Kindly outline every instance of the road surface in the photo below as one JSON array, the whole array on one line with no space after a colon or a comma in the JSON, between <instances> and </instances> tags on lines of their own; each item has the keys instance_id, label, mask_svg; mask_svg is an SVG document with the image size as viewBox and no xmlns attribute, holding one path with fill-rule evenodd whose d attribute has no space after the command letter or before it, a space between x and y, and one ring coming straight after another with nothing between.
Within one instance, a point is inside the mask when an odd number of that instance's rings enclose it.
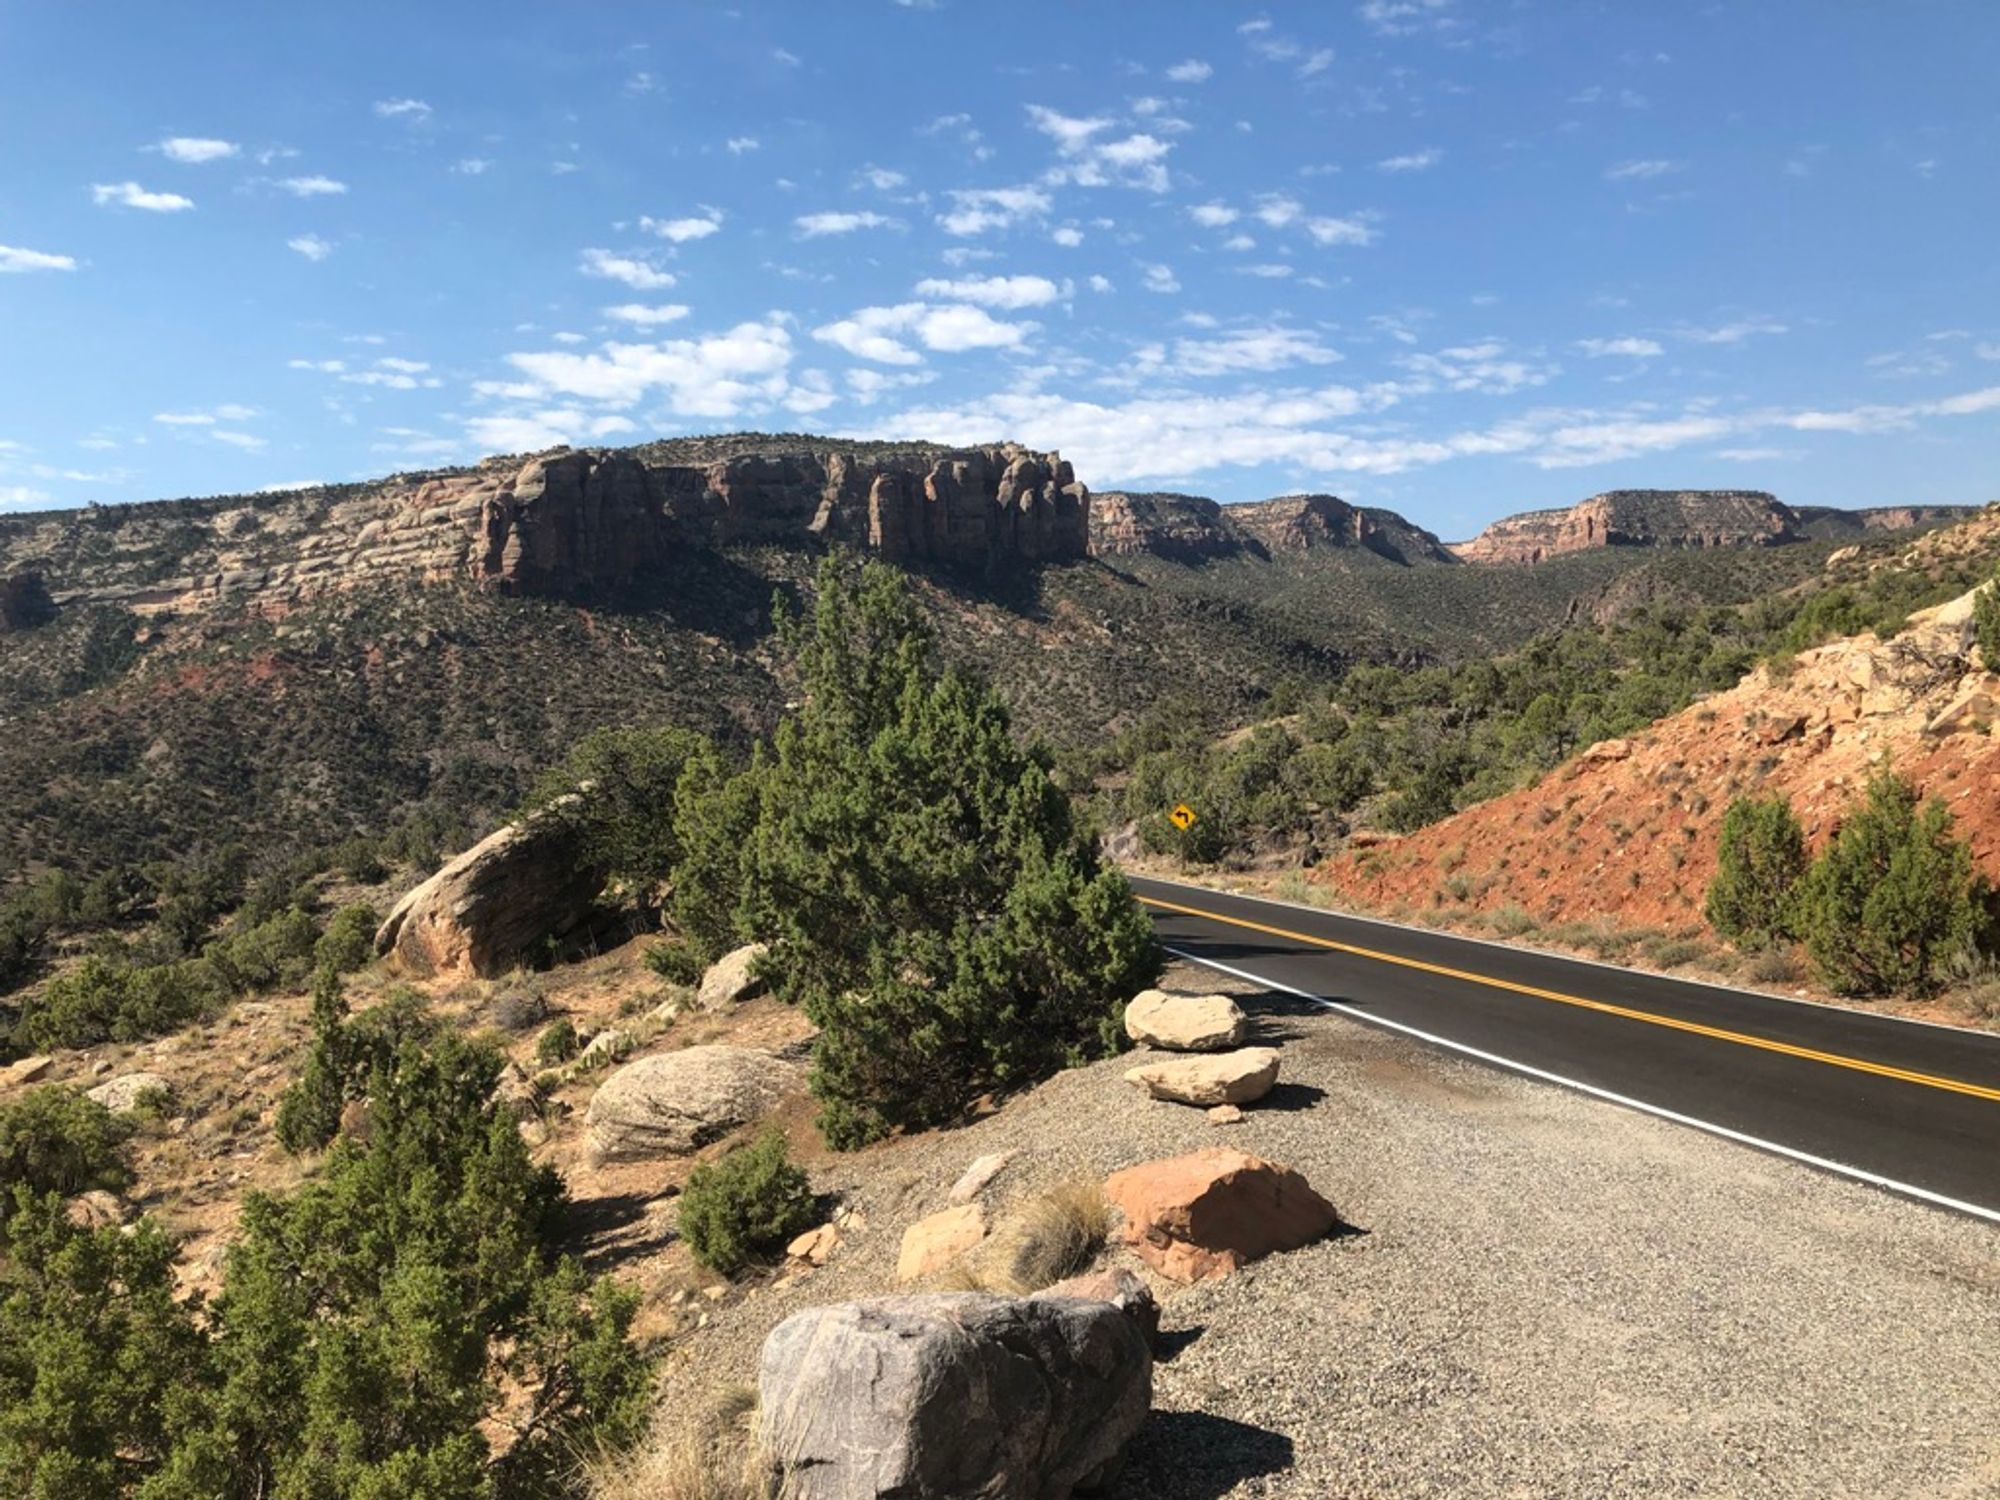
<instances>
[{"instance_id":1,"label":"road surface","mask_svg":"<svg viewBox=\"0 0 2000 1500\"><path fill-rule=\"evenodd\" d=\"M1938 1205L2000 1223L2000 1037L1656 975L1423 930L1136 876L1131 882L1170 952L1311 1000L1347 1016L1793 1158Z\"/></svg>"}]
</instances>

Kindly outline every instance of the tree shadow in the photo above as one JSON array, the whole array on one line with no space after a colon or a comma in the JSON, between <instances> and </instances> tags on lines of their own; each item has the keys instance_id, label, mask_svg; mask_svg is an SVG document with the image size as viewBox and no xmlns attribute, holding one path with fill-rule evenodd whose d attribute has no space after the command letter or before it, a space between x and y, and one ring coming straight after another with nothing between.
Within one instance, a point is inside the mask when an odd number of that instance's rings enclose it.
<instances>
[{"instance_id":1,"label":"tree shadow","mask_svg":"<svg viewBox=\"0 0 2000 1500\"><path fill-rule=\"evenodd\" d=\"M656 1253L675 1237L670 1230L655 1229L650 1211L661 1199L661 1195L637 1192L571 1200L564 1215L564 1237L587 1269L595 1273L609 1271L642 1256Z\"/></svg>"},{"instance_id":2,"label":"tree shadow","mask_svg":"<svg viewBox=\"0 0 2000 1500\"><path fill-rule=\"evenodd\" d=\"M1218 1500L1244 1481L1285 1471L1294 1463L1294 1445L1289 1436L1208 1413L1155 1410L1131 1446L1131 1458L1117 1484L1107 1494L1120 1500Z\"/></svg>"}]
</instances>

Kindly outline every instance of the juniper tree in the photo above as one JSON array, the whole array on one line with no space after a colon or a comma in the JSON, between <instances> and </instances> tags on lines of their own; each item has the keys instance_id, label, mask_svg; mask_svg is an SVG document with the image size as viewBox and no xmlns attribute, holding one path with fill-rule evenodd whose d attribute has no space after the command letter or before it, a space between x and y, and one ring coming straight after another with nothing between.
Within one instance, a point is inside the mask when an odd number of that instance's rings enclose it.
<instances>
[{"instance_id":1,"label":"juniper tree","mask_svg":"<svg viewBox=\"0 0 2000 1500\"><path fill-rule=\"evenodd\" d=\"M1794 889L1806 866L1804 833L1786 798L1775 796L1767 799L1738 798L1727 809L1721 828L1717 870L1708 887L1705 910L1708 922L1717 932L1732 941L1759 947L1796 935L1793 908Z\"/></svg>"}]
</instances>

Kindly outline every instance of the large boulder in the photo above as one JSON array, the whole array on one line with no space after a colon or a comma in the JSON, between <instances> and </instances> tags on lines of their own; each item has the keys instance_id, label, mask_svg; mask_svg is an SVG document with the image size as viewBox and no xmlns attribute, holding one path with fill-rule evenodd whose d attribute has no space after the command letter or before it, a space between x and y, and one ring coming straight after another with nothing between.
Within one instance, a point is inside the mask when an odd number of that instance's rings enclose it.
<instances>
[{"instance_id":1,"label":"large boulder","mask_svg":"<svg viewBox=\"0 0 2000 1500\"><path fill-rule=\"evenodd\" d=\"M756 943L740 947L726 954L706 971L700 983L697 1000L703 1010L720 1010L763 993L766 987L765 982L753 970L769 950L766 944Z\"/></svg>"},{"instance_id":2,"label":"large boulder","mask_svg":"<svg viewBox=\"0 0 2000 1500\"><path fill-rule=\"evenodd\" d=\"M1276 1084L1281 1058L1276 1048L1254 1047L1223 1053L1165 1059L1145 1063L1127 1070L1124 1077L1155 1098L1205 1107L1252 1103L1268 1094Z\"/></svg>"},{"instance_id":3,"label":"large boulder","mask_svg":"<svg viewBox=\"0 0 2000 1500\"><path fill-rule=\"evenodd\" d=\"M1147 1338L1149 1347L1157 1348L1161 1310L1149 1287L1129 1269L1117 1268L1086 1273L1063 1280L1033 1294L1036 1300L1069 1298L1111 1304L1133 1319Z\"/></svg>"},{"instance_id":4,"label":"large boulder","mask_svg":"<svg viewBox=\"0 0 2000 1500\"><path fill-rule=\"evenodd\" d=\"M1105 1184L1106 1197L1124 1214L1123 1238L1159 1273L1180 1283L1220 1278L1267 1254L1298 1248L1324 1237L1340 1224L1336 1210L1295 1171L1228 1148L1210 1148L1189 1155L1147 1163L1113 1174Z\"/></svg>"},{"instance_id":5,"label":"large boulder","mask_svg":"<svg viewBox=\"0 0 2000 1500\"><path fill-rule=\"evenodd\" d=\"M786 1095L803 1086L803 1070L797 1065L756 1049L706 1044L637 1059L612 1073L592 1098L586 1114L590 1158L601 1163L687 1155L738 1128L765 1118Z\"/></svg>"},{"instance_id":6,"label":"large boulder","mask_svg":"<svg viewBox=\"0 0 2000 1500\"><path fill-rule=\"evenodd\" d=\"M1022 1300L968 1293L884 1298L808 1309L782 1322L764 1342L760 1366L760 1444L784 1495L798 1500L1059 1500L1108 1485L1151 1408L1152 1356L1135 1320L1109 1302L1067 1298Z\"/></svg>"},{"instance_id":7,"label":"large boulder","mask_svg":"<svg viewBox=\"0 0 2000 1500\"><path fill-rule=\"evenodd\" d=\"M1125 1010L1125 1027L1129 1038L1141 1044L1172 1051L1191 1052L1222 1051L1240 1046L1246 1034L1248 1019L1232 999L1223 994L1197 995L1149 989L1134 997Z\"/></svg>"},{"instance_id":8,"label":"large boulder","mask_svg":"<svg viewBox=\"0 0 2000 1500\"><path fill-rule=\"evenodd\" d=\"M559 814L539 816L502 828L452 860L400 899L375 934L377 955L393 955L401 967L412 974L463 978L496 976L585 924L606 877L582 858L578 832Z\"/></svg>"}]
</instances>

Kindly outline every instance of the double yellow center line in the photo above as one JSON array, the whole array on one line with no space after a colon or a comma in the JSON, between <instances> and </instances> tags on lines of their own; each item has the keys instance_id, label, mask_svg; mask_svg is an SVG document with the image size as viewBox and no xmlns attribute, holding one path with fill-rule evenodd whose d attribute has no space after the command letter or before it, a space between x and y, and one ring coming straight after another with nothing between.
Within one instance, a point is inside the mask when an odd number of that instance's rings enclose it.
<instances>
[{"instance_id":1,"label":"double yellow center line","mask_svg":"<svg viewBox=\"0 0 2000 1500\"><path fill-rule=\"evenodd\" d=\"M1138 899L1148 907L1218 922L1333 951L1526 996L1850 1070L2000 1103L2000 1089L1905 1069L1865 1059L1798 1046L1776 1040L1489 976L1142 895Z\"/></svg>"}]
</instances>

